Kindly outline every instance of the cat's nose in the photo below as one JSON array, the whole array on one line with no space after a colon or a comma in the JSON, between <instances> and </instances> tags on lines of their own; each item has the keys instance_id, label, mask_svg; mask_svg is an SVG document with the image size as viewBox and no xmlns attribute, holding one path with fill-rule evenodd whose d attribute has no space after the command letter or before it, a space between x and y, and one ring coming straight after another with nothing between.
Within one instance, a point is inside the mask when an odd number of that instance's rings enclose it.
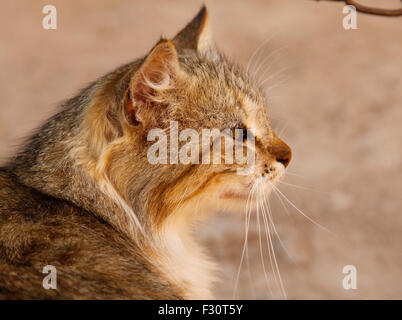
<instances>
[{"instance_id":1,"label":"cat's nose","mask_svg":"<svg viewBox=\"0 0 402 320\"><path fill-rule=\"evenodd\" d=\"M286 167L289 165L292 156L292 152L290 147L283 141L280 139L276 137L270 147L269 150L271 154L276 160L277 161L281 163Z\"/></svg>"}]
</instances>

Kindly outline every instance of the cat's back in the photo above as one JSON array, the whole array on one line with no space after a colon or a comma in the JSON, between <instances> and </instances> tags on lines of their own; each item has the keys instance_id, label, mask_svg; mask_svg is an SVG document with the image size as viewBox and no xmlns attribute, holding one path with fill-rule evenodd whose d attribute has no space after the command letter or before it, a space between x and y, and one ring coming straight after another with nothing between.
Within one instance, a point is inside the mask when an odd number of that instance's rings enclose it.
<instances>
[{"instance_id":1,"label":"cat's back","mask_svg":"<svg viewBox=\"0 0 402 320\"><path fill-rule=\"evenodd\" d=\"M50 197L23 185L10 173L0 168L0 299L119 299L175 299L179 298L171 287L162 279L153 266L144 259L140 251L122 235L90 213L74 206L67 202ZM45 290L42 284L43 279L47 274L42 273L43 268L48 265L56 266L57 274L57 289Z\"/></svg>"}]
</instances>

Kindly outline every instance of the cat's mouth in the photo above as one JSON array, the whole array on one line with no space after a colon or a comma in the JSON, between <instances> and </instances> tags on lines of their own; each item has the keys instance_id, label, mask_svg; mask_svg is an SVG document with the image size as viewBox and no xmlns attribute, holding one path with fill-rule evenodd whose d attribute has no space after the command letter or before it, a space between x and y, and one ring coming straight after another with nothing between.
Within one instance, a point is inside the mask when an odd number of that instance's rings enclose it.
<instances>
[{"instance_id":1,"label":"cat's mouth","mask_svg":"<svg viewBox=\"0 0 402 320\"><path fill-rule=\"evenodd\" d=\"M246 193L241 193L229 191L222 194L221 197L223 199L234 199L243 200L247 200L248 196L248 194Z\"/></svg>"},{"instance_id":2,"label":"cat's mouth","mask_svg":"<svg viewBox=\"0 0 402 320\"><path fill-rule=\"evenodd\" d=\"M223 192L220 196L221 199L226 200L234 200L247 201L250 197L250 193L256 184L258 184L265 190L268 195L272 190L279 182L279 180L284 176L284 170L278 170L268 174L264 173L254 178L249 182L243 185L239 188L234 189Z\"/></svg>"}]
</instances>

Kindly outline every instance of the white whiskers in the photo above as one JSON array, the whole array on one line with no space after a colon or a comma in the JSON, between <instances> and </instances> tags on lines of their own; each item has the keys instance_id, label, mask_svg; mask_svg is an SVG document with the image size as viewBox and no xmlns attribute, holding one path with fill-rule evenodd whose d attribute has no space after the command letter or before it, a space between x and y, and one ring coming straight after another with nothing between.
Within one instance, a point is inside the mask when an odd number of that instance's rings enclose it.
<instances>
[{"instance_id":1,"label":"white whiskers","mask_svg":"<svg viewBox=\"0 0 402 320\"><path fill-rule=\"evenodd\" d=\"M250 190L246 204L245 226L245 237L242 252L238 270L235 283L233 295L233 298L237 297L236 296L241 270L244 258L246 255L246 259L249 276L251 282L251 275L249 271L248 258L248 235L250 220L251 213L251 209L249 205L251 199L253 198L255 191L256 184L254 183Z\"/></svg>"},{"instance_id":2,"label":"white whiskers","mask_svg":"<svg viewBox=\"0 0 402 320\"><path fill-rule=\"evenodd\" d=\"M250 283L252 281L251 274L248 265L248 236L252 211L256 212L256 219L258 227L258 239L261 262L267 287L272 298L274 296L271 285L270 278L272 278L281 291L282 296L286 299L286 293L280 272L278 263L274 247L274 235L277 237L279 242L284 249L286 253L290 256L284 245L274 224L273 218L271 214L267 197L262 179L257 179L253 184L250 190L246 204L245 227L245 237L241 256L235 283L233 296L235 299L239 283L240 275L244 259L246 259ZM262 239L261 224L263 224L266 237L265 244L267 248L271 271L273 277L269 277L265 264L264 249L264 243ZM249 202L255 200L256 208L252 210Z\"/></svg>"},{"instance_id":3,"label":"white whiskers","mask_svg":"<svg viewBox=\"0 0 402 320\"><path fill-rule=\"evenodd\" d=\"M246 204L245 227L245 235L242 252L236 278L234 289L233 298L235 298L237 293L242 266L245 259L247 264L247 270L250 283L253 288L252 279L249 267L248 254L248 239L251 215L255 211L257 225L258 237L259 255L261 260L262 268L267 287L271 296L274 297L272 283L277 287L280 292L282 298L286 299L287 295L275 251L275 239L279 244L290 259L295 263L284 244L275 225L271 208L269 201L269 196L266 192L267 186L264 178L258 178L253 183L248 196ZM283 194L274 183L267 181L272 188L288 215L288 209L284 202L286 202L305 218L320 228L332 234L332 232L317 222L307 215L301 210ZM282 182L281 183L291 186L300 187L295 185ZM265 231L265 242L263 239L262 230ZM264 254L266 249L268 253L268 258ZM265 259L269 259L269 265L266 264ZM310 190L311 189L302 187L304 189Z\"/></svg>"},{"instance_id":4,"label":"white whiskers","mask_svg":"<svg viewBox=\"0 0 402 320\"><path fill-rule=\"evenodd\" d=\"M267 207L267 198L264 189L260 188L261 191L263 215L264 220L266 229L267 241L267 248L271 251L272 255L270 253L271 266L275 281L279 286L282 294L285 300L287 296L285 291L276 256L274 248L273 239L273 233L275 233L277 237L283 248L287 251L284 245L281 240L274 224L272 216L270 212L269 207Z\"/></svg>"},{"instance_id":5,"label":"white whiskers","mask_svg":"<svg viewBox=\"0 0 402 320\"><path fill-rule=\"evenodd\" d=\"M317 222L311 218L298 208L277 188L273 183L269 182L274 189L276 191L282 196L284 200L285 200L295 209L307 219L314 224L320 228L328 232L333 235L336 235L328 229Z\"/></svg>"},{"instance_id":6,"label":"white whiskers","mask_svg":"<svg viewBox=\"0 0 402 320\"><path fill-rule=\"evenodd\" d=\"M329 195L330 195L330 193L323 191L322 191L307 187L293 184L281 181L279 183L284 185L293 187L301 189L310 191L324 194Z\"/></svg>"}]
</instances>

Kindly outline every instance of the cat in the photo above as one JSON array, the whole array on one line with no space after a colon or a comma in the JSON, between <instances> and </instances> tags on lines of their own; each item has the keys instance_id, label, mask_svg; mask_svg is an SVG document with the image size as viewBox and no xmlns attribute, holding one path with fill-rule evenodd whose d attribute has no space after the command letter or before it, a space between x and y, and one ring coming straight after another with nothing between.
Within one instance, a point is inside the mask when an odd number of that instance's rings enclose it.
<instances>
[{"instance_id":1,"label":"cat","mask_svg":"<svg viewBox=\"0 0 402 320\"><path fill-rule=\"evenodd\" d=\"M195 222L223 208L242 213L252 185L257 180L262 183L267 193L284 173L291 158L291 149L272 131L267 111L267 101L253 78L219 52L212 40L205 5L192 21L171 40L160 39L146 56L119 68L95 81L76 96L62 104L61 110L34 133L21 151L0 168L0 299L211 299L216 266L192 237ZM245 164L150 164L146 156L151 143L146 137L152 128L167 130L172 120L182 128L190 128L199 132L204 128L232 129L240 128L252 133L255 139L255 165L248 175L239 175L235 171ZM53 265L57 271L57 288L48 290L43 287L43 267ZM241 141L247 149L247 136Z\"/></svg>"}]
</instances>

